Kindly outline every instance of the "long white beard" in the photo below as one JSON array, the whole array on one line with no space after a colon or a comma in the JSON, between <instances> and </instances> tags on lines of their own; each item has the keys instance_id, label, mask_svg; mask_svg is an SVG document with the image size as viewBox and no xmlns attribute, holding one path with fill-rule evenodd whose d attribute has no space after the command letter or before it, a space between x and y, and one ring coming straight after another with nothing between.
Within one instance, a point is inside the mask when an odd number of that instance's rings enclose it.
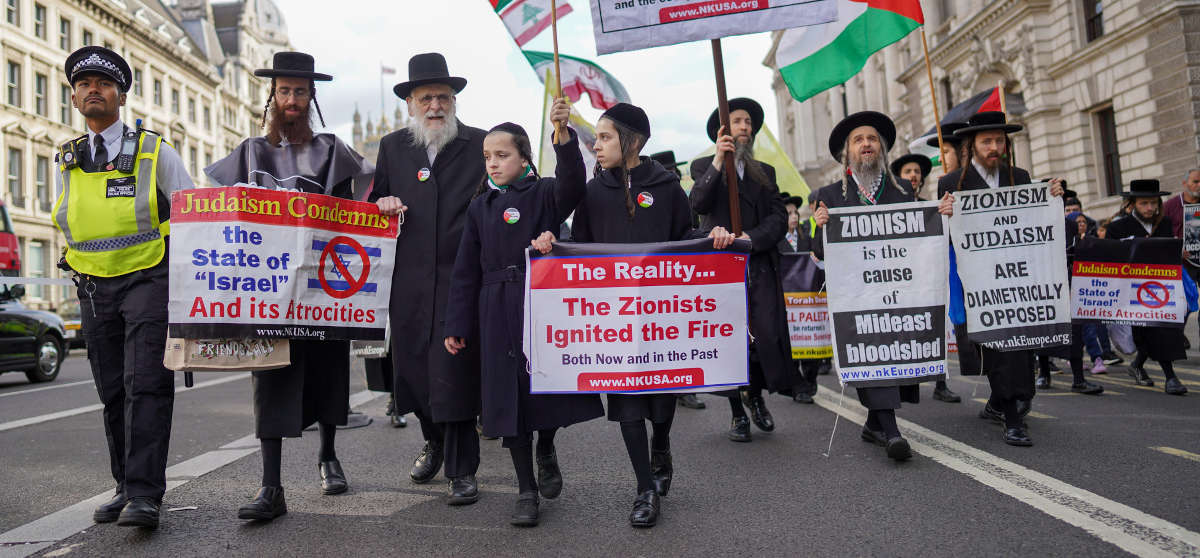
<instances>
[{"instance_id":1,"label":"long white beard","mask_svg":"<svg viewBox=\"0 0 1200 558\"><path fill-rule=\"evenodd\" d=\"M851 163L851 167L855 175L865 179L874 179L881 174L883 166L883 157L877 156L870 161L860 161Z\"/></svg>"},{"instance_id":2,"label":"long white beard","mask_svg":"<svg viewBox=\"0 0 1200 558\"><path fill-rule=\"evenodd\" d=\"M409 122L407 127L412 137L412 145L426 149L433 147L438 152L457 137L458 132L455 107L451 106L448 110L418 112ZM428 118L433 116L443 116L443 125L439 127L428 126Z\"/></svg>"}]
</instances>

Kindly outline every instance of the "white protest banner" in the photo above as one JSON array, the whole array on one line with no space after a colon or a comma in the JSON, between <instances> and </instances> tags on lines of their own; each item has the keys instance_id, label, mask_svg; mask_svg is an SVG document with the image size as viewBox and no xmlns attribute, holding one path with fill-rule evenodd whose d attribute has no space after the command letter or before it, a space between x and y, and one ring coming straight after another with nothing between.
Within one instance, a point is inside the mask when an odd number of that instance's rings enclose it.
<instances>
[{"instance_id":1,"label":"white protest banner","mask_svg":"<svg viewBox=\"0 0 1200 558\"><path fill-rule=\"evenodd\" d=\"M1187 313L1187 303L1183 285L1183 275L1179 257L1181 240L1168 238L1146 238L1121 241L1084 237L1076 247L1071 281L1073 318L1082 321L1095 321L1139 326L1182 327Z\"/></svg>"},{"instance_id":2,"label":"white protest banner","mask_svg":"<svg viewBox=\"0 0 1200 558\"><path fill-rule=\"evenodd\" d=\"M733 251L714 251L711 238L687 241L639 244L556 244L550 254L531 253L527 267L524 348L531 370L531 393L615 392L619 393L713 391L748 383L746 270L749 242L737 241Z\"/></svg>"},{"instance_id":3,"label":"white protest banner","mask_svg":"<svg viewBox=\"0 0 1200 558\"><path fill-rule=\"evenodd\" d=\"M811 256L810 252L780 254L780 267L789 328L792 359L826 359L832 356L831 338L825 289L825 273L821 263Z\"/></svg>"},{"instance_id":4,"label":"white protest banner","mask_svg":"<svg viewBox=\"0 0 1200 558\"><path fill-rule=\"evenodd\" d=\"M591 0L592 19L598 54L637 50L666 45L821 24L833 21L837 18L837 3L830 0Z\"/></svg>"},{"instance_id":5,"label":"white protest banner","mask_svg":"<svg viewBox=\"0 0 1200 558\"><path fill-rule=\"evenodd\" d=\"M967 326L971 341L999 351L1038 349L1069 344L1071 324L1065 245L1065 226L1062 198L1049 195L1049 184L1042 183L1004 188L955 192L954 214L950 222L958 272L963 284Z\"/></svg>"},{"instance_id":6,"label":"white protest banner","mask_svg":"<svg viewBox=\"0 0 1200 558\"><path fill-rule=\"evenodd\" d=\"M1183 249L1192 254L1193 262L1200 258L1200 204L1185 204L1183 207L1183 225L1182 229Z\"/></svg>"},{"instance_id":7,"label":"white protest banner","mask_svg":"<svg viewBox=\"0 0 1200 558\"><path fill-rule=\"evenodd\" d=\"M829 312L831 316L833 353L840 382L858 387L874 387L911 384L946 378L946 316L948 253L946 249L945 218L938 213L936 201L829 209L829 223L823 227Z\"/></svg>"},{"instance_id":8,"label":"white protest banner","mask_svg":"<svg viewBox=\"0 0 1200 558\"><path fill-rule=\"evenodd\" d=\"M171 218L169 327L172 337L200 338L229 337L346 339L383 339L388 318L388 306L399 219L380 214L375 204L301 192L248 187L194 188L173 193Z\"/></svg>"}]
</instances>

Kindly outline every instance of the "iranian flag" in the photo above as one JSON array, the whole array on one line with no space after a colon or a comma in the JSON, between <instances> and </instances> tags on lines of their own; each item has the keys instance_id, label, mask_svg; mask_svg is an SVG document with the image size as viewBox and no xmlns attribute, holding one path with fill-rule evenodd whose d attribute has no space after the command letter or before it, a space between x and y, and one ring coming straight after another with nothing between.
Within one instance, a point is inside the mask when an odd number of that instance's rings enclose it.
<instances>
[{"instance_id":1,"label":"iranian flag","mask_svg":"<svg viewBox=\"0 0 1200 558\"><path fill-rule=\"evenodd\" d=\"M501 19L519 46L523 46L552 24L551 0L488 0L494 10ZM572 9L566 0L557 1L557 14L560 19L570 13Z\"/></svg>"},{"instance_id":2,"label":"iranian flag","mask_svg":"<svg viewBox=\"0 0 1200 558\"><path fill-rule=\"evenodd\" d=\"M630 102L629 94L620 82L597 64L585 59L560 54L562 93L573 103L579 102L583 93L587 93L593 107L605 111L620 102ZM521 51L540 78L548 75L553 78L553 54L548 52L532 51Z\"/></svg>"},{"instance_id":3,"label":"iranian flag","mask_svg":"<svg viewBox=\"0 0 1200 558\"><path fill-rule=\"evenodd\" d=\"M781 37L775 55L776 66L791 94L797 101L803 101L829 88L843 83L862 69L871 54L903 38L924 23L922 11L918 0L837 0L837 20L826 24L786 30Z\"/></svg>"}]
</instances>

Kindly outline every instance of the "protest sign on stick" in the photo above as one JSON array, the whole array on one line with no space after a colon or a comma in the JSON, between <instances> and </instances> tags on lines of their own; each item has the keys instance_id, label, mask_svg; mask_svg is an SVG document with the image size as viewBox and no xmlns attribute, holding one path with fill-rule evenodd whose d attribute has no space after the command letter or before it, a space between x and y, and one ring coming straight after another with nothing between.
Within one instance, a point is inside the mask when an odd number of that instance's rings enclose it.
<instances>
[{"instance_id":1,"label":"protest sign on stick","mask_svg":"<svg viewBox=\"0 0 1200 558\"><path fill-rule=\"evenodd\" d=\"M823 359L832 357L832 351L825 286L825 273L821 263L808 252L780 254L780 265L789 329L792 359Z\"/></svg>"},{"instance_id":2,"label":"protest sign on stick","mask_svg":"<svg viewBox=\"0 0 1200 558\"><path fill-rule=\"evenodd\" d=\"M1169 238L1147 238L1124 240L1108 240L1085 236L1076 247L1071 282L1073 319L1138 326L1182 327L1187 313L1187 302L1184 292L1182 267L1179 259L1181 240Z\"/></svg>"}]
</instances>

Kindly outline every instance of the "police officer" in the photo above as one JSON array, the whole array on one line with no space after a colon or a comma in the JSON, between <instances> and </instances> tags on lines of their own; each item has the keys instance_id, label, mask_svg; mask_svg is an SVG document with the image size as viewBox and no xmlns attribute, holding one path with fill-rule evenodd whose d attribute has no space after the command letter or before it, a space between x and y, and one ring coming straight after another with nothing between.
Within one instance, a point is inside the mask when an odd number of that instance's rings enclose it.
<instances>
[{"instance_id":1,"label":"police officer","mask_svg":"<svg viewBox=\"0 0 1200 558\"><path fill-rule=\"evenodd\" d=\"M174 394L174 375L162 365L167 332L169 197L173 191L195 187L176 151L154 132L129 127L119 119L120 107L124 105L132 74L125 59L109 49L87 45L68 56L64 70L73 89L72 103L86 119L87 133L61 145L56 156L60 194L53 211L54 224L62 231L68 248L59 266L73 272L81 302L82 326L92 373L103 407L103 416L116 492L112 500L95 509L93 519L99 523L116 521L118 525L156 528L159 522L159 509L166 486L165 476Z\"/></svg>"}]
</instances>

